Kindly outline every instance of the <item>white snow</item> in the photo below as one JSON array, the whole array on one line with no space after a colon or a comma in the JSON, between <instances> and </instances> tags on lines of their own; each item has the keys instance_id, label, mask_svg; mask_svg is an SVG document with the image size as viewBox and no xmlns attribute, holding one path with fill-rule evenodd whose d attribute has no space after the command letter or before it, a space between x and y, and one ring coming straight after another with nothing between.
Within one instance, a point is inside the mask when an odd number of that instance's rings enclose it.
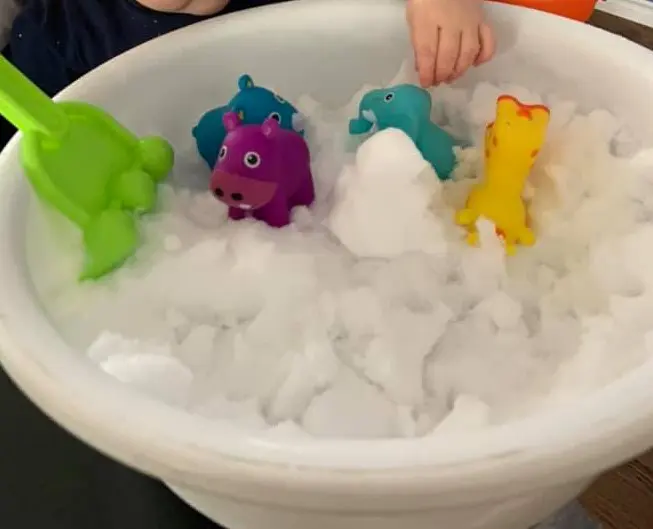
<instances>
[{"instance_id":1,"label":"white snow","mask_svg":"<svg viewBox=\"0 0 653 529\"><path fill-rule=\"evenodd\" d=\"M80 285L74 281L80 258L79 237L62 235L62 224L41 210L32 216L29 241L34 281L51 316L71 343L88 350L89 358L110 375L137 390L199 415L276 439L300 436L371 438L443 435L452 431L475 431L568 403L607 384L652 357L653 342L653 151L625 154L629 137L615 117L601 110L579 115L575 102L561 100L554 94L533 94L520 87L479 84L472 92L443 86L434 90L434 118L479 146L485 124L493 118L496 96L507 91L530 103L544 102L553 109L548 139L531 176L528 191L538 242L507 259L490 223L480 223L481 248L468 248L453 221L454 211L463 204L480 162L476 147L460 151L461 165L453 182L440 183L407 137L394 129L378 133L364 141L347 136L347 120L353 116L362 91L343 109L331 110L305 96L296 101L307 117L318 200L312 209L297 208L292 226L277 231L254 221L227 222L225 209L207 190L164 186L161 211L144 222L145 244L133 262L102 283Z\"/></svg>"},{"instance_id":2,"label":"white snow","mask_svg":"<svg viewBox=\"0 0 653 529\"><path fill-rule=\"evenodd\" d=\"M335 203L326 225L350 251L359 257L376 258L395 258L409 252L422 252L430 254L446 254L447 246L441 224L430 211L430 204L440 192L441 185L430 165L424 160L408 136L399 130L387 129L374 135L357 150L355 163L346 168L337 181Z\"/></svg>"},{"instance_id":3,"label":"white snow","mask_svg":"<svg viewBox=\"0 0 653 529\"><path fill-rule=\"evenodd\" d=\"M88 353L92 360L99 364L103 370L123 383L128 384L151 396L162 400L170 404L183 406L187 404L191 391L193 379L192 371L184 365L182 359L173 356L169 346L152 343L144 344L136 340L127 340L120 336L112 333L105 332L98 337L89 349Z\"/></svg>"}]
</instances>

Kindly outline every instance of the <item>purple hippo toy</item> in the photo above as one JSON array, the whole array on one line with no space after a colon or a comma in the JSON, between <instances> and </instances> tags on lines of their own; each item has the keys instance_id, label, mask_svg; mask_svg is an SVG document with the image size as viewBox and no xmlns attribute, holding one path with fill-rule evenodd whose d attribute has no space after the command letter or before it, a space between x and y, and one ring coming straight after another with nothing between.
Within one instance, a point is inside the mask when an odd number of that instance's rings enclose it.
<instances>
[{"instance_id":1,"label":"purple hippo toy","mask_svg":"<svg viewBox=\"0 0 653 529\"><path fill-rule=\"evenodd\" d=\"M236 112L228 112L222 117L227 134L218 155L218 159L211 177L210 188L215 196L229 207L228 214L231 219L239 220L249 216L265 222L272 227L282 227L290 223L291 209L297 206L309 206L313 203L315 196L308 146L302 136L292 131L281 128L276 120L268 118L260 125L243 125Z\"/></svg>"}]
</instances>

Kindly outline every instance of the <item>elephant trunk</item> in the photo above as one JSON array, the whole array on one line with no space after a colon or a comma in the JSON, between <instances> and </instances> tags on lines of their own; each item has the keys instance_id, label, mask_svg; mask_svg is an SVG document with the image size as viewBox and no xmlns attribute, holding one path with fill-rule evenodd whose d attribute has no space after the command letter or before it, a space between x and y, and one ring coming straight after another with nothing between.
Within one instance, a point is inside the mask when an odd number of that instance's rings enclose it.
<instances>
[{"instance_id":1,"label":"elephant trunk","mask_svg":"<svg viewBox=\"0 0 653 529\"><path fill-rule=\"evenodd\" d=\"M349 130L350 134L355 135L364 134L369 132L372 128L376 121L376 117L373 111L367 110L366 111L362 106L358 117L350 120L349 126Z\"/></svg>"}]
</instances>

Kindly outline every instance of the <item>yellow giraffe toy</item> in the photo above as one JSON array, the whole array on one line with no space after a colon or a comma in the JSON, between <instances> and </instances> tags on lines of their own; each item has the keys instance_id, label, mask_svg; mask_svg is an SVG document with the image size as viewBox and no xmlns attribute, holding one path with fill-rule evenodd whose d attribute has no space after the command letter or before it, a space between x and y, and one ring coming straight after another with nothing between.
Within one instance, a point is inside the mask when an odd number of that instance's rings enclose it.
<instances>
[{"instance_id":1,"label":"yellow giraffe toy","mask_svg":"<svg viewBox=\"0 0 653 529\"><path fill-rule=\"evenodd\" d=\"M456 223L467 229L467 240L470 245L477 245L479 238L476 222L481 216L494 223L497 235L503 238L507 254L514 254L516 244L530 246L535 243L535 235L527 224L527 214L522 195L526 181L535 160L544 141L549 121L549 109L543 105L526 105L510 95L502 95L497 100L495 121L487 126L485 136L484 180L473 187L468 197L465 208L456 213Z\"/></svg>"}]
</instances>

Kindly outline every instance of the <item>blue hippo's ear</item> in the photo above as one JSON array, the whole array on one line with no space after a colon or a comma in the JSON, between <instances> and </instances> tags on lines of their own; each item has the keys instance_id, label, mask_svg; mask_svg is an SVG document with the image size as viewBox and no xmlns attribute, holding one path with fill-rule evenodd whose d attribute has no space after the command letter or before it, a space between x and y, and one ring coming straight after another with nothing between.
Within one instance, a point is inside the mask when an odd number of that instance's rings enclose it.
<instances>
[{"instance_id":1,"label":"blue hippo's ear","mask_svg":"<svg viewBox=\"0 0 653 529\"><path fill-rule=\"evenodd\" d=\"M247 74L242 74L238 81L238 87L241 91L245 89L254 87L255 86L253 81L251 77Z\"/></svg>"},{"instance_id":2,"label":"blue hippo's ear","mask_svg":"<svg viewBox=\"0 0 653 529\"><path fill-rule=\"evenodd\" d=\"M231 108L231 112L234 112L238 117L241 122L245 122L245 111L239 106L234 106Z\"/></svg>"},{"instance_id":3,"label":"blue hippo's ear","mask_svg":"<svg viewBox=\"0 0 653 529\"><path fill-rule=\"evenodd\" d=\"M272 119L281 124L282 118L279 112L273 111L275 112L271 112L268 116L269 119Z\"/></svg>"}]
</instances>

